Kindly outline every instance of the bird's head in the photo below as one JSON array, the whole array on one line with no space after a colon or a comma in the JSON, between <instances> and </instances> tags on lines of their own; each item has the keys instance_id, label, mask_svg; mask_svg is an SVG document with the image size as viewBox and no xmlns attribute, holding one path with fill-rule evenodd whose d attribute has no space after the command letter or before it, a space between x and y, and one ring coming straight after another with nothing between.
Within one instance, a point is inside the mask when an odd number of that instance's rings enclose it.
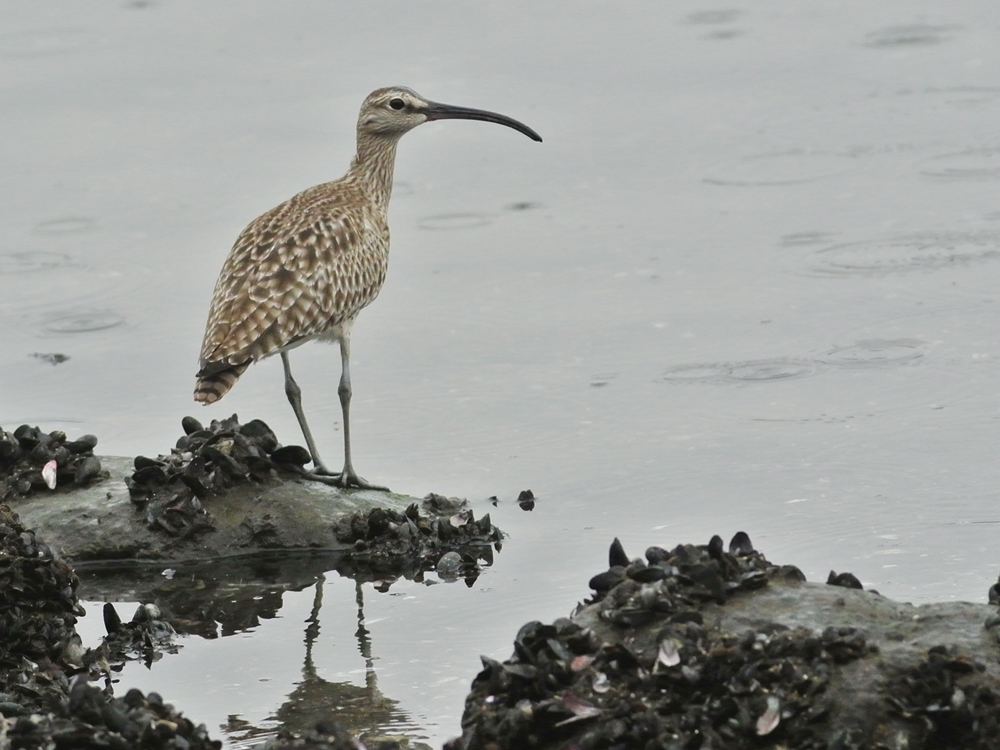
<instances>
[{"instance_id":1,"label":"bird's head","mask_svg":"<svg viewBox=\"0 0 1000 750\"><path fill-rule=\"evenodd\" d=\"M374 90L365 100L360 111L358 126L359 134L369 134L377 137L397 139L410 130L426 121L446 119L459 119L478 120L500 124L514 129L537 141L543 140L536 132L522 123L503 115L487 111L442 104L427 100L409 88L397 86Z\"/></svg>"}]
</instances>

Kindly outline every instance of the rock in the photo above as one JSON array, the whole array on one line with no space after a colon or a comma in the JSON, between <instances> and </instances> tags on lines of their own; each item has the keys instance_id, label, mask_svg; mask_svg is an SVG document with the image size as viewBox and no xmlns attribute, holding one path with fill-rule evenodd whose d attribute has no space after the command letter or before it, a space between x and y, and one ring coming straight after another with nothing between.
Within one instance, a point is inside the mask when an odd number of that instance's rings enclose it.
<instances>
[{"instance_id":1,"label":"rock","mask_svg":"<svg viewBox=\"0 0 1000 750\"><path fill-rule=\"evenodd\" d=\"M912 606L852 587L851 578L834 576L838 585L806 583L796 567L772 565L743 534L725 552L717 537L707 545L680 545L671 551L650 547L647 566L624 576L620 565L590 581L596 595L560 626L529 622L516 636L513 656L503 664L486 659L466 701L462 736L445 746L453 749L661 747L759 748L765 735L769 746L814 750L833 748L1000 748L1000 618L992 606L960 603ZM628 560L619 544L612 545L611 563ZM653 566L663 572L647 582L635 577Z\"/></svg>"},{"instance_id":2,"label":"rock","mask_svg":"<svg viewBox=\"0 0 1000 750\"><path fill-rule=\"evenodd\" d=\"M172 561L198 559L277 550L347 550L351 545L338 540L334 526L346 516L384 506L400 512L419 499L390 493L360 490L345 491L322 484L293 478L261 484L245 484L232 487L224 494L208 498L203 504L210 516L202 527L179 529L176 535L167 534L160 525L150 526L147 514L133 503L125 479L135 473L133 458L101 457L101 463L109 478L57 495L34 494L14 504L25 525L34 529L66 560L74 563L104 560L149 560Z\"/></svg>"},{"instance_id":3,"label":"rock","mask_svg":"<svg viewBox=\"0 0 1000 750\"><path fill-rule=\"evenodd\" d=\"M421 560L419 567L430 569L445 552L464 550L463 576L476 573L476 560L492 561L490 546L499 551L502 535L486 515L476 521L461 499L432 494L423 500L393 493L369 490L344 490L300 476L310 454L298 445L280 446L272 430L260 419L241 424L235 415L205 427L193 417L184 417L177 447L159 457L99 458L89 452L98 441L88 434L64 447L81 446L67 468L78 482L56 492L16 494L15 508L26 525L35 529L62 558L74 563L126 560L172 562L289 551L364 553L365 561L376 560L383 567L406 556ZM52 446L62 446L67 436L22 425L13 434L0 431L0 453L10 453L6 488L19 481L44 483L41 472L44 462L33 469L24 451L39 452L47 462Z\"/></svg>"}]
</instances>

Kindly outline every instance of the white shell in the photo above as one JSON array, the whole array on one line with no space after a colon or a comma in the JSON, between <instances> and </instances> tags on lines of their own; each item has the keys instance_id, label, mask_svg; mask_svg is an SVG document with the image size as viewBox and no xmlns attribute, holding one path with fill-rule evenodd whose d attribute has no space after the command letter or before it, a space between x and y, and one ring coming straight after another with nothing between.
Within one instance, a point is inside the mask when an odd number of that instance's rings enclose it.
<instances>
[{"instance_id":1,"label":"white shell","mask_svg":"<svg viewBox=\"0 0 1000 750\"><path fill-rule=\"evenodd\" d=\"M50 490L54 490L56 488L57 480L57 463L55 460L51 460L46 463L41 472L42 477Z\"/></svg>"}]
</instances>

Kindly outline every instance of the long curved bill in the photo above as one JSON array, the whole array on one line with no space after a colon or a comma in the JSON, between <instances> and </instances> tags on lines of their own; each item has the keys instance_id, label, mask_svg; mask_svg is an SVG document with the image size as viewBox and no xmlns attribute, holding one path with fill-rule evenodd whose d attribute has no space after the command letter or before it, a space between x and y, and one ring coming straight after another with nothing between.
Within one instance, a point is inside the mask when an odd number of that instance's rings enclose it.
<instances>
[{"instance_id":1,"label":"long curved bill","mask_svg":"<svg viewBox=\"0 0 1000 750\"><path fill-rule=\"evenodd\" d=\"M448 119L463 119L490 122L506 126L518 131L537 142L541 142L542 138L531 128L516 120L501 114L483 110L449 105L429 101L424 111L428 121Z\"/></svg>"}]
</instances>

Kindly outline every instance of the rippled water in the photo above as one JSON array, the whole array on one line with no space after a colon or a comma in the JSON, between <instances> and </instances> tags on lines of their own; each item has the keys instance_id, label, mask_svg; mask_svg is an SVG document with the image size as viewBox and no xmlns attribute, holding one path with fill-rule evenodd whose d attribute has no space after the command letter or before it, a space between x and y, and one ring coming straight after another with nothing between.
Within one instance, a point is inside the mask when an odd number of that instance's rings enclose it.
<instances>
[{"instance_id":1,"label":"rippled water","mask_svg":"<svg viewBox=\"0 0 1000 750\"><path fill-rule=\"evenodd\" d=\"M436 100L501 111L539 130L544 144L484 123L432 123L404 137L391 213L393 253L387 286L355 326L353 342L355 464L362 475L414 495L431 491L501 501L493 519L511 535L496 563L473 587L403 583L364 596L378 686L431 744L458 732L462 698L482 653L504 657L521 622L566 614L618 535L629 551L745 530L772 560L797 563L813 581L845 568L889 596L915 601L983 598L997 574L1000 395L1000 139L1000 19L994 3L888 2L586 3L571 13L555 3L424 4L117 2L83 5L43 1L7 7L0 35L0 341L0 422L96 433L106 454L157 453L174 443L181 416L263 418L288 440L297 433L276 360L253 367L221 404L196 411L190 395L208 299L218 270L237 233L255 216L304 187L339 176L350 160L357 107L372 87L401 82ZM302 678L304 618L315 591L287 592L280 616L227 639L189 641L180 654L126 673L212 725L242 720L264 725ZM357 642L353 584L330 578L314 660L325 679L351 681L367 669ZM319 443L332 464L340 458L337 350L313 345L291 355ZM539 498L533 513L520 512L512 499L529 486Z\"/></svg>"}]
</instances>

